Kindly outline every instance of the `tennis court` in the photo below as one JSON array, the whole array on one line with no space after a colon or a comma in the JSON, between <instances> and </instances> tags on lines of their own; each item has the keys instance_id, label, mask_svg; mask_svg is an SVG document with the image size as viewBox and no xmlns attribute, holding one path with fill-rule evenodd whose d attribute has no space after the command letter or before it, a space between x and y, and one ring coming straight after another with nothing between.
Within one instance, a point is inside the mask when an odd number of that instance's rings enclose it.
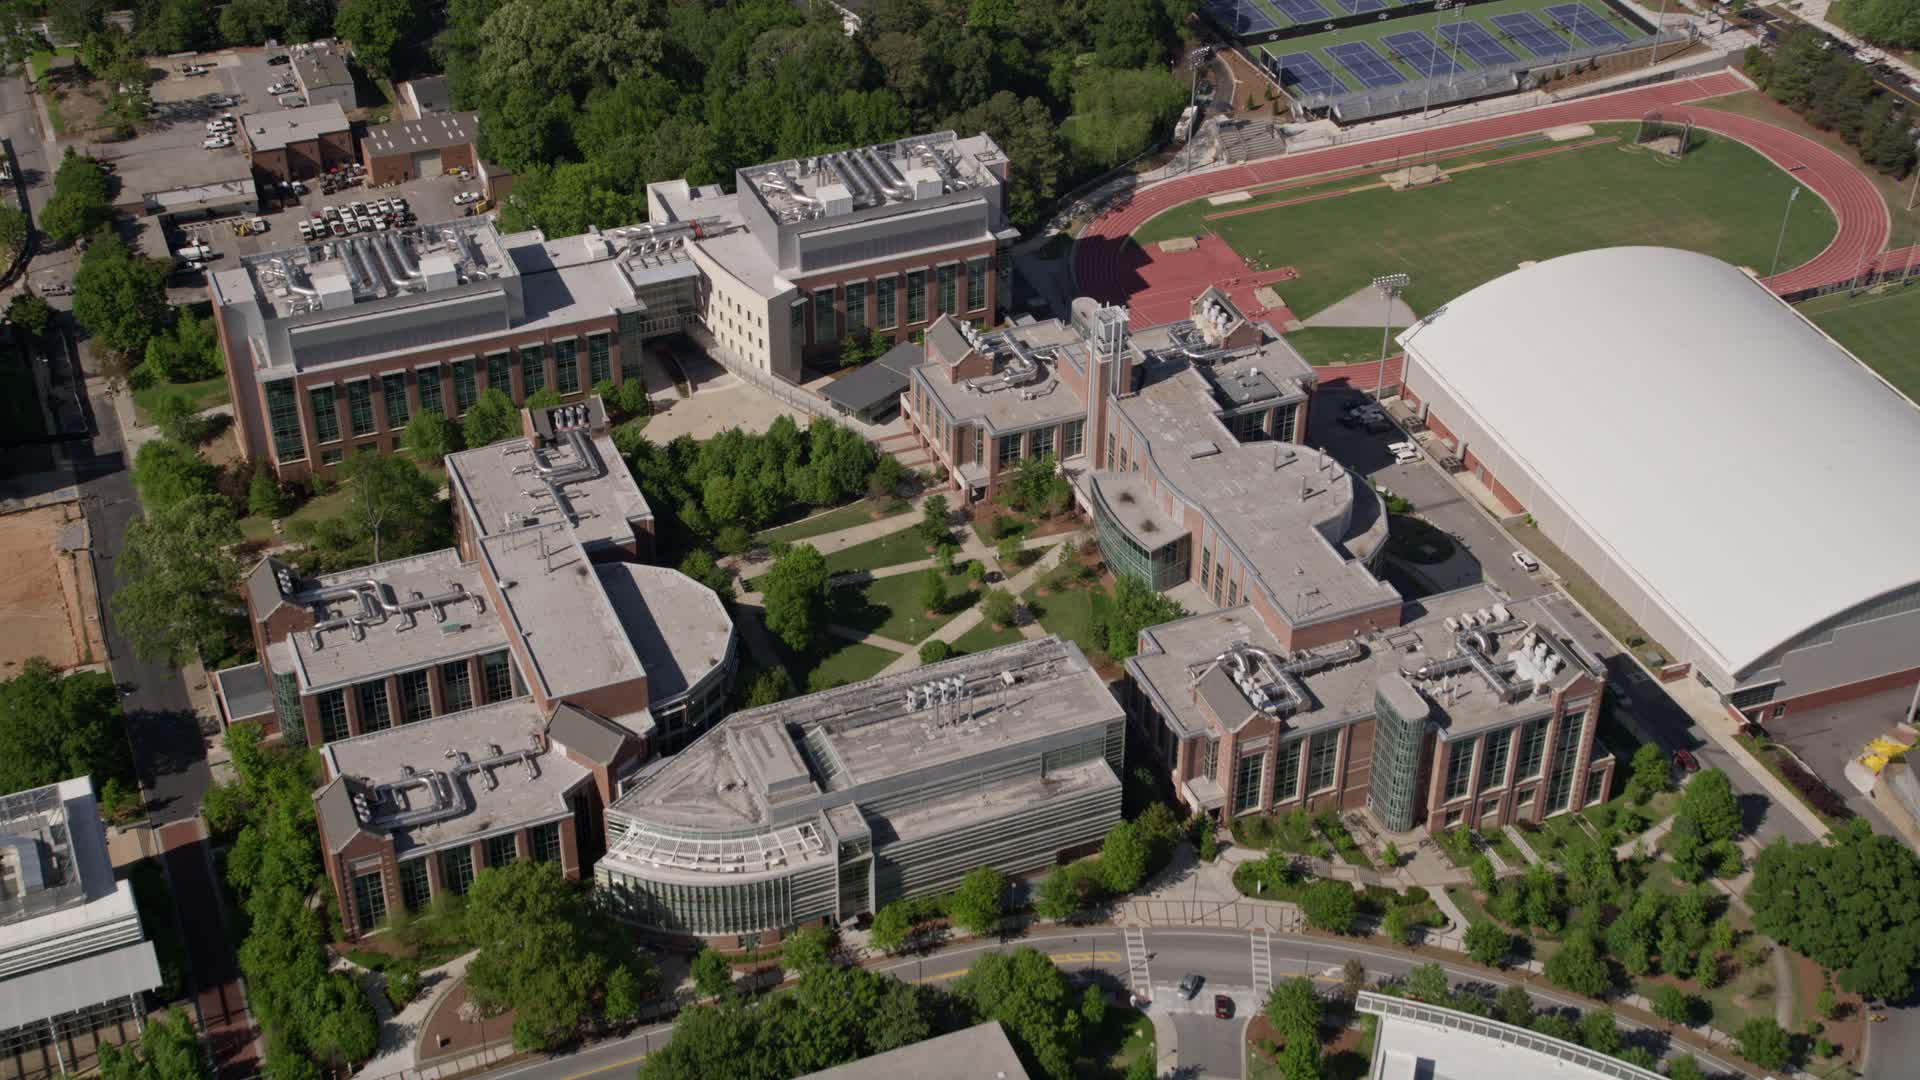
<instances>
[{"instance_id":1,"label":"tennis court","mask_svg":"<svg viewBox=\"0 0 1920 1080\"><path fill-rule=\"evenodd\" d=\"M1548 58L1566 54L1572 50L1569 43L1529 13L1521 12L1493 16L1492 21L1495 26L1517 44L1535 56Z\"/></svg>"},{"instance_id":2,"label":"tennis court","mask_svg":"<svg viewBox=\"0 0 1920 1080\"><path fill-rule=\"evenodd\" d=\"M1206 7L1216 20L1236 35L1248 36L1276 29L1279 22L1256 0L1208 0Z\"/></svg>"},{"instance_id":3,"label":"tennis court","mask_svg":"<svg viewBox=\"0 0 1920 1080\"><path fill-rule=\"evenodd\" d=\"M1291 53L1279 57L1276 62L1278 76L1284 86L1295 86L1309 94L1345 94L1349 88L1310 53Z\"/></svg>"},{"instance_id":4,"label":"tennis court","mask_svg":"<svg viewBox=\"0 0 1920 1080\"><path fill-rule=\"evenodd\" d=\"M1461 73L1467 69L1454 58L1443 51L1423 32L1415 30L1386 35L1380 40L1400 59L1411 66L1417 76L1428 77Z\"/></svg>"},{"instance_id":5,"label":"tennis court","mask_svg":"<svg viewBox=\"0 0 1920 1080\"><path fill-rule=\"evenodd\" d=\"M1308 24L1324 21L1332 17L1331 13L1315 0L1267 0L1276 10L1296 24Z\"/></svg>"},{"instance_id":6,"label":"tennis court","mask_svg":"<svg viewBox=\"0 0 1920 1080\"><path fill-rule=\"evenodd\" d=\"M1325 50L1354 76L1364 87L1377 88L1402 84L1408 80L1370 44L1365 42L1344 42L1328 46Z\"/></svg>"},{"instance_id":7,"label":"tennis court","mask_svg":"<svg viewBox=\"0 0 1920 1080\"><path fill-rule=\"evenodd\" d=\"M1547 15L1591 45L1602 46L1624 44L1630 38L1614 25L1589 8L1577 3L1563 3L1545 9Z\"/></svg>"},{"instance_id":8,"label":"tennis court","mask_svg":"<svg viewBox=\"0 0 1920 1080\"><path fill-rule=\"evenodd\" d=\"M1441 38L1457 51L1483 67L1516 62L1519 58L1490 34L1485 28L1474 22L1461 22L1441 26L1439 30Z\"/></svg>"}]
</instances>

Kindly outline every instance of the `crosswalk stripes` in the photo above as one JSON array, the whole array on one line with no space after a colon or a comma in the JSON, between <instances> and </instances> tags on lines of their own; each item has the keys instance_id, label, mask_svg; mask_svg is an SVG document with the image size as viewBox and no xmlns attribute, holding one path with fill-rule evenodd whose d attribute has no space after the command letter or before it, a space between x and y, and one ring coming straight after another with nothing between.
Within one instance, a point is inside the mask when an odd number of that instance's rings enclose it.
<instances>
[{"instance_id":1,"label":"crosswalk stripes","mask_svg":"<svg viewBox=\"0 0 1920 1080\"><path fill-rule=\"evenodd\" d=\"M1251 965L1252 979L1256 1002L1264 1003L1273 984L1271 954L1271 931L1263 928L1258 932L1251 934Z\"/></svg>"},{"instance_id":2,"label":"crosswalk stripes","mask_svg":"<svg viewBox=\"0 0 1920 1080\"><path fill-rule=\"evenodd\" d=\"M1151 981L1144 932L1141 928L1129 926L1125 928L1125 938L1130 981L1132 989L1143 996L1151 998Z\"/></svg>"}]
</instances>

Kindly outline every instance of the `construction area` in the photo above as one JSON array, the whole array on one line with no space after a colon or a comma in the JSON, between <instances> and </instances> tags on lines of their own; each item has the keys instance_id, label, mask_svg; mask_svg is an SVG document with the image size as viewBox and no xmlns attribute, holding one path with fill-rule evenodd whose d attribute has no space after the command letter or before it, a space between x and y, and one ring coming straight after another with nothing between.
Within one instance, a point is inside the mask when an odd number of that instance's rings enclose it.
<instances>
[{"instance_id":1,"label":"construction area","mask_svg":"<svg viewBox=\"0 0 1920 1080\"><path fill-rule=\"evenodd\" d=\"M65 670L106 661L101 619L102 605L93 564L89 528L77 501L68 501L0 515L0 566L8 567L0 586L0 678L11 677L30 657L43 657L56 668Z\"/></svg>"}]
</instances>

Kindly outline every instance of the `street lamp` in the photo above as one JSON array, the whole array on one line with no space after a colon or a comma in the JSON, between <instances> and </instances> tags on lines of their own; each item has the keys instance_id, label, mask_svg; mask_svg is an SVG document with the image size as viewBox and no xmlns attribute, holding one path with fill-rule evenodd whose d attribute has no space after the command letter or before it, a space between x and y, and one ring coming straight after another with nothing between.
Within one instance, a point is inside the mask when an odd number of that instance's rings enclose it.
<instances>
[{"instance_id":1,"label":"street lamp","mask_svg":"<svg viewBox=\"0 0 1920 1080\"><path fill-rule=\"evenodd\" d=\"M1375 277L1371 284L1380 291L1384 301L1382 341L1376 386L1376 400L1384 400L1386 393L1385 371L1394 301L1411 282L1407 273L1393 273Z\"/></svg>"},{"instance_id":2,"label":"street lamp","mask_svg":"<svg viewBox=\"0 0 1920 1080\"><path fill-rule=\"evenodd\" d=\"M1790 218L1791 208L1801 190L1797 184L1790 192L1783 215L1783 220L1768 277L1772 277L1776 271L1780 252L1784 243L1784 238Z\"/></svg>"}]
</instances>

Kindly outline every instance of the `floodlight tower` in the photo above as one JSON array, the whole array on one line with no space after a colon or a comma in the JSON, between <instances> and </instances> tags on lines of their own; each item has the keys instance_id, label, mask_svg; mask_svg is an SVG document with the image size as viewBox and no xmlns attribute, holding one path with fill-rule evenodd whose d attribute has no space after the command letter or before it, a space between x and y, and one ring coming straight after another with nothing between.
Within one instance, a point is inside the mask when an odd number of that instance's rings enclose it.
<instances>
[{"instance_id":1,"label":"floodlight tower","mask_svg":"<svg viewBox=\"0 0 1920 1080\"><path fill-rule=\"evenodd\" d=\"M1381 293L1384 302L1382 343L1376 385L1376 400L1384 400L1386 393L1385 371L1394 301L1411 282L1408 274L1400 272L1378 276L1373 279L1372 284Z\"/></svg>"}]
</instances>

